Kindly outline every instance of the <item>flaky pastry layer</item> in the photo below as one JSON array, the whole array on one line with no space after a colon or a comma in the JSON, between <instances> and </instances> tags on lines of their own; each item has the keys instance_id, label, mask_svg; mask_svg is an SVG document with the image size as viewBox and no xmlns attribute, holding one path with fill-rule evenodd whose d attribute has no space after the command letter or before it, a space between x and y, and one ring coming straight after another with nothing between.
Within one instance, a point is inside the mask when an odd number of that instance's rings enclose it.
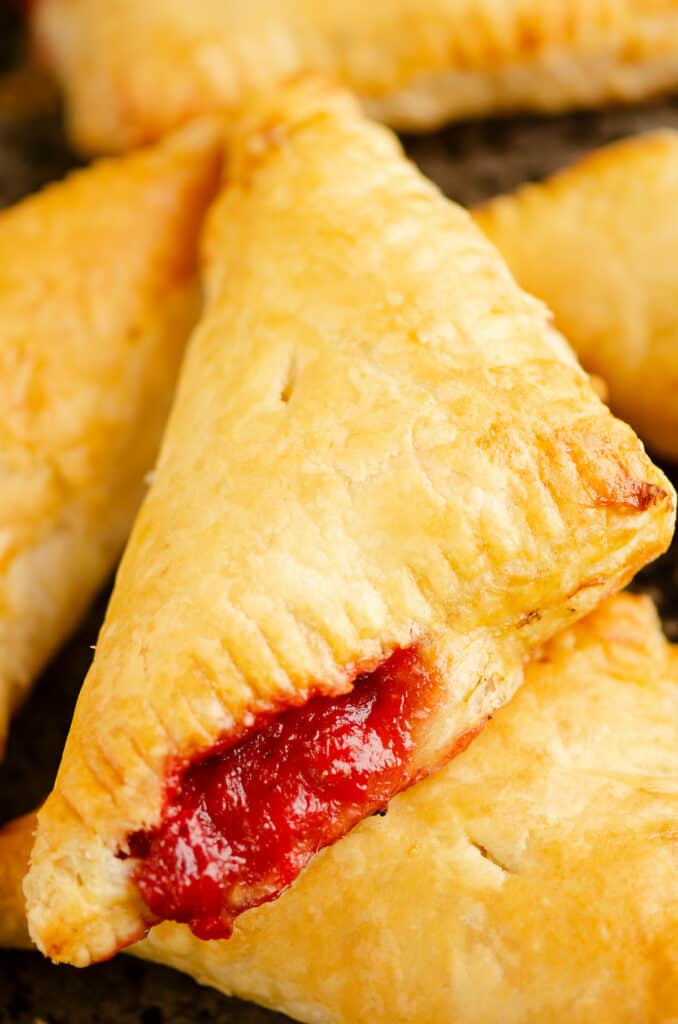
<instances>
[{"instance_id":1,"label":"flaky pastry layer","mask_svg":"<svg viewBox=\"0 0 678 1024\"><path fill-rule=\"evenodd\" d=\"M629 422L655 451L678 460L678 245L678 132L666 131L626 140L604 148L541 184L529 185L477 208L475 221L500 250L522 286L546 302L586 368L606 380L613 410Z\"/></svg>"},{"instance_id":2,"label":"flaky pastry layer","mask_svg":"<svg viewBox=\"0 0 678 1024\"><path fill-rule=\"evenodd\" d=\"M464 734L480 725L517 688L525 658L535 645L588 611L669 544L676 507L671 485L651 463L629 427L610 416L541 305L521 291L466 212L449 202L406 161L393 135L363 118L351 97L317 82L303 82L271 98L240 127L226 174L228 186L211 212L205 244L206 308L189 348L153 482L126 550L94 660L80 697L54 791L42 810L26 889L32 935L49 956L79 964L106 957L142 935L150 920L131 881L136 858L121 859L131 834L160 824L168 771L238 737L261 713L303 703L313 694L337 695L399 648L415 646L443 681L437 710L422 726L413 766L418 775L440 766Z\"/></svg>"},{"instance_id":3,"label":"flaky pastry layer","mask_svg":"<svg viewBox=\"0 0 678 1024\"><path fill-rule=\"evenodd\" d=\"M180 0L38 0L32 5L37 46L64 86L72 138L86 151L121 150L157 136L204 110L234 113L253 89L268 88L300 72L314 71L335 77L363 98L370 113L400 129L429 129L449 119L515 110L551 111L638 99L678 86L678 0L370 0L201 0L189 5Z\"/></svg>"},{"instance_id":4,"label":"flaky pastry layer","mask_svg":"<svg viewBox=\"0 0 678 1024\"><path fill-rule=\"evenodd\" d=\"M94 165L0 213L0 749L4 741L8 716L42 667L74 627L87 604L115 566L142 496L145 476L155 458L185 342L198 314L197 239L199 226L217 182L218 134L206 125L188 129L157 148L138 155Z\"/></svg>"},{"instance_id":5,"label":"flaky pastry layer","mask_svg":"<svg viewBox=\"0 0 678 1024\"><path fill-rule=\"evenodd\" d=\"M264 1004L311 1024L484 1024L488 1022L568 1024L666 1024L678 1011L678 649L666 644L650 600L623 594L605 602L596 612L549 643L530 665L524 687L466 752L433 777L393 801L386 818L371 818L318 858L277 902L244 914L231 941L202 943L181 926L163 924L130 952L183 970L203 983ZM27 862L35 819L27 818L0 833L0 942L27 945L20 884Z\"/></svg>"}]
</instances>

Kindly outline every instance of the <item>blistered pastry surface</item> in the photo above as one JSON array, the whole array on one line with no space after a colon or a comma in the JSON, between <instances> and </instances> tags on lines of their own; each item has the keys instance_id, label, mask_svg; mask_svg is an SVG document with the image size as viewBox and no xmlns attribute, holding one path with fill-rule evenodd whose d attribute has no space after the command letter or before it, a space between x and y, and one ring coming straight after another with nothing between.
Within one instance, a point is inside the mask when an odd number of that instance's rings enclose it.
<instances>
[{"instance_id":1,"label":"blistered pastry surface","mask_svg":"<svg viewBox=\"0 0 678 1024\"><path fill-rule=\"evenodd\" d=\"M184 926L160 925L131 952L175 967L220 990L253 999L308 1023L352 1024L356 1021L411 1024L477 1024L497 1020L523 1024L538 1008L541 1021L665 1024L675 1013L678 988L676 872L678 868L678 659L676 649L666 643L650 600L625 594L606 601L597 611L547 644L528 669L525 685L466 752L430 779L394 800L385 818L371 818L313 862L301 878L273 904L246 913L228 942L200 943ZM35 824L31 817L0 833L0 943L27 942L20 889Z\"/></svg>"},{"instance_id":2,"label":"blistered pastry surface","mask_svg":"<svg viewBox=\"0 0 678 1024\"><path fill-rule=\"evenodd\" d=\"M189 349L155 478L136 524L73 725L54 792L44 809L28 884L33 933L50 955L80 963L109 954L144 930L143 913L129 883L130 864L114 857L128 834L158 822L168 757L197 755L260 709L303 701L309 692L342 692L357 672L419 638L425 639L448 681L448 716L432 720L421 756L429 766L440 764L441 750L512 693L528 649L590 608L668 544L673 526L673 492L628 428L609 416L540 305L520 291L495 253L461 209L447 202L403 160L393 136L361 119L352 100L312 82L287 90L243 130L226 173L230 185L211 213L206 245L206 311Z\"/></svg>"},{"instance_id":3,"label":"blistered pastry surface","mask_svg":"<svg viewBox=\"0 0 678 1024\"><path fill-rule=\"evenodd\" d=\"M678 1012L678 832L678 654L664 639L650 599L621 595L551 642L529 667L525 685L466 752L437 774L394 800L386 818L372 818L314 862L278 902L243 915L230 942L202 944L179 926L163 925L153 931L138 952L180 969L221 990L264 1003L310 1024L349 1024L367 1019L378 1024L484 1024L489 1021L523 1024L537 1011L542 1021L666 1024Z\"/></svg>"},{"instance_id":4,"label":"blistered pastry surface","mask_svg":"<svg viewBox=\"0 0 678 1024\"><path fill-rule=\"evenodd\" d=\"M545 301L555 313L556 322L575 348L585 368L600 375L608 384L612 408L633 426L650 447L667 458L678 459L678 320L675 297L678 287L678 261L674 258L678 243L678 132L664 131L630 139L601 150L541 184L523 187L516 193L492 201L476 211L476 221L501 251L522 286Z\"/></svg>"},{"instance_id":5,"label":"blistered pastry surface","mask_svg":"<svg viewBox=\"0 0 678 1024\"><path fill-rule=\"evenodd\" d=\"M183 348L198 307L196 268L198 227L216 178L216 137L208 127L188 131L154 151L81 171L0 213L0 616L0 748L4 740L7 718L39 671L75 626L84 610L115 565L144 491L144 477L155 458Z\"/></svg>"},{"instance_id":6,"label":"blistered pastry surface","mask_svg":"<svg viewBox=\"0 0 678 1024\"><path fill-rule=\"evenodd\" d=\"M401 129L431 128L449 119L513 110L563 110L615 100L636 100L677 86L678 8L675 0L433 0L373 0L368 4L356 0L205 0L191 6L180 0L144 0L39 0L33 5L36 45L64 85L72 137L86 150L122 149L157 136L205 109L233 113L253 89L270 86L308 69L334 76L362 96L370 112Z\"/></svg>"}]
</instances>

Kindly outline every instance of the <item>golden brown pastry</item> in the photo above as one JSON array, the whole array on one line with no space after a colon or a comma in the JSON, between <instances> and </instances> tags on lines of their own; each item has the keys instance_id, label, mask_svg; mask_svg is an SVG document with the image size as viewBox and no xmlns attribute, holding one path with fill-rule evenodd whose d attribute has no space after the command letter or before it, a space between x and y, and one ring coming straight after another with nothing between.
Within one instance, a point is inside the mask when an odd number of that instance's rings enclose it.
<instances>
[{"instance_id":1,"label":"golden brown pastry","mask_svg":"<svg viewBox=\"0 0 678 1024\"><path fill-rule=\"evenodd\" d=\"M41 53L63 83L72 138L86 151L119 150L159 136L199 112L219 110L232 113L253 88L269 87L301 71L314 70L336 77L363 97L370 113L401 129L429 129L449 119L520 109L552 111L642 98L678 86L678 0L369 0L202 0L189 4L182 0L38 0L33 5L36 42Z\"/></svg>"},{"instance_id":2,"label":"golden brown pastry","mask_svg":"<svg viewBox=\"0 0 678 1024\"><path fill-rule=\"evenodd\" d=\"M467 751L436 775L393 800L386 818L371 818L319 857L279 900L241 916L230 942L200 942L182 925L161 924L132 952L175 967L216 988L264 1003L310 1024L528 1024L537 1020L546 1024L668 1024L678 1012L678 649L666 644L650 600L621 594L549 643L528 669L525 686ZM19 889L30 846L32 823L28 819L0 839L0 858L11 878L0 891L0 941L27 943Z\"/></svg>"},{"instance_id":3,"label":"golden brown pastry","mask_svg":"<svg viewBox=\"0 0 678 1024\"><path fill-rule=\"evenodd\" d=\"M449 202L404 159L395 137L361 117L354 100L319 83L304 82L269 99L241 129L226 174L229 186L211 212L205 241L207 309L191 341L154 480L125 553L93 664L79 701L54 791L41 812L27 894L32 935L50 957L84 965L136 940L160 917L186 921L201 938L226 936L239 912L277 895L319 850L463 748L518 685L527 652L625 583L641 565L667 546L674 524L675 496L628 426L610 416L541 305L523 293L466 212Z\"/></svg>"},{"instance_id":4,"label":"golden brown pastry","mask_svg":"<svg viewBox=\"0 0 678 1024\"><path fill-rule=\"evenodd\" d=\"M28 867L29 856L36 824L35 814L30 814L4 825L0 830L0 946L10 948L30 948L31 944L27 928L22 882Z\"/></svg>"},{"instance_id":5,"label":"golden brown pastry","mask_svg":"<svg viewBox=\"0 0 678 1024\"><path fill-rule=\"evenodd\" d=\"M602 149L542 184L530 185L478 208L474 215L479 226L499 248L521 285L545 301L554 311L557 323L575 348L585 368L603 377L608 385L612 408L632 425L654 450L673 459L678 458L678 191L678 133L667 131L634 138Z\"/></svg>"},{"instance_id":6,"label":"golden brown pastry","mask_svg":"<svg viewBox=\"0 0 678 1024\"><path fill-rule=\"evenodd\" d=\"M199 225L216 183L217 135L206 125L186 130L157 149L83 170L0 213L0 750L4 741L8 716L42 667L66 637L115 564L140 501L146 472L153 464L185 340L197 316L196 241Z\"/></svg>"}]
</instances>

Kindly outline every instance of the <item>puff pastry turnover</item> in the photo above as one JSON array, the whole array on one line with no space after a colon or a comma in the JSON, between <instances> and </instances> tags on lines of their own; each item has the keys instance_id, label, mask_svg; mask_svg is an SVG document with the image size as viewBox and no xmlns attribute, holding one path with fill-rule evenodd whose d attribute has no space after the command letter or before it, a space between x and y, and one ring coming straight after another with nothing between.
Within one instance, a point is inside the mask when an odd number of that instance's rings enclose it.
<instances>
[{"instance_id":1,"label":"puff pastry turnover","mask_svg":"<svg viewBox=\"0 0 678 1024\"><path fill-rule=\"evenodd\" d=\"M542 306L522 292L465 211L447 201L403 157L395 137L361 117L351 97L314 82L304 82L271 98L242 125L227 171L228 187L210 214L205 242L207 307L187 355L156 473L125 554L93 664L80 698L53 794L41 812L27 891L31 934L49 956L85 965L137 939L158 917L187 921L202 938L227 935L238 912L277 895L317 851L462 748L517 686L526 653L560 627L585 613L667 545L673 528L674 494L632 433L602 405Z\"/></svg>"},{"instance_id":2,"label":"puff pastry turnover","mask_svg":"<svg viewBox=\"0 0 678 1024\"><path fill-rule=\"evenodd\" d=\"M8 715L40 669L70 631L118 558L142 495L143 478L155 458L184 343L197 316L196 236L209 196L216 187L217 135L206 126L189 129L155 150L85 170L0 213L0 749L4 740Z\"/></svg>"},{"instance_id":3,"label":"puff pastry turnover","mask_svg":"<svg viewBox=\"0 0 678 1024\"><path fill-rule=\"evenodd\" d=\"M181 925L160 925L132 952L177 968L218 989L261 1002L311 1024L485 1024L489 1022L567 1024L666 1024L678 1011L678 650L666 644L650 600L622 594L549 643L528 669L524 687L466 752L429 780L393 800L386 818L371 818L317 859L278 901L240 917L230 942L200 942ZM0 941L27 943L20 888L35 821L27 818L0 835L0 861L7 873L0 890Z\"/></svg>"},{"instance_id":4,"label":"puff pastry turnover","mask_svg":"<svg viewBox=\"0 0 678 1024\"><path fill-rule=\"evenodd\" d=\"M549 111L600 104L612 100L634 100L678 85L678 0L370 0L199 0L191 4L178 0L38 0L33 5L37 45L64 85L72 136L85 151L122 149L157 136L203 110L233 112L252 88L268 87L298 72L312 70L336 77L362 96L370 113L402 129L428 129L449 119L520 109Z\"/></svg>"},{"instance_id":5,"label":"puff pastry turnover","mask_svg":"<svg viewBox=\"0 0 678 1024\"><path fill-rule=\"evenodd\" d=\"M627 140L602 149L542 184L530 185L478 208L475 213L477 223L499 248L521 285L547 302L585 367L606 380L613 409L630 423L657 453L678 459L678 308L678 133L667 131Z\"/></svg>"}]
</instances>

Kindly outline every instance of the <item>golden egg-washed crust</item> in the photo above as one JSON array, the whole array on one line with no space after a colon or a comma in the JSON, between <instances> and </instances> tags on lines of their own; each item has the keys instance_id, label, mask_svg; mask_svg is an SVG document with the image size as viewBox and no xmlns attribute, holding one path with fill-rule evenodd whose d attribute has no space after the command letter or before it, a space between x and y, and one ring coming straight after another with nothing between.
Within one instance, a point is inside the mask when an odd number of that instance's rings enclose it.
<instances>
[{"instance_id":1,"label":"golden egg-washed crust","mask_svg":"<svg viewBox=\"0 0 678 1024\"><path fill-rule=\"evenodd\" d=\"M678 133L667 131L630 139L602 149L542 184L530 185L480 207L474 214L479 226L499 248L520 283L551 306L559 326L571 342L585 367L606 380L613 410L629 421L651 447L669 458L678 457Z\"/></svg>"},{"instance_id":2,"label":"golden egg-washed crust","mask_svg":"<svg viewBox=\"0 0 678 1024\"><path fill-rule=\"evenodd\" d=\"M393 800L386 818L371 818L319 857L278 901L243 915L230 942L199 942L182 926L162 924L131 952L179 969L220 990L257 1001L312 1024L528 1024L537 1020L543 1024L668 1024L678 1013L678 650L666 644L650 600L621 594L549 643L528 669L525 686L466 752L433 777ZM19 881L26 867L34 822L30 818L0 836L0 860L8 874L0 886L0 943L27 943Z\"/></svg>"},{"instance_id":3,"label":"golden egg-washed crust","mask_svg":"<svg viewBox=\"0 0 678 1024\"><path fill-rule=\"evenodd\" d=\"M589 609L667 545L673 528L674 494L627 425L615 420L597 397L540 303L523 294L465 211L450 203L405 160L392 133L365 120L350 97L315 82L303 82L273 97L242 126L227 172L229 185L209 216L206 239L206 309L188 350L157 469L124 557L91 670L82 691L53 794L42 809L27 892L32 935L48 955L81 964L109 955L144 932L146 916L130 877L136 861L115 858L130 834L159 824L167 769L173 759L197 756L225 737L235 740L257 713L349 690L356 675L415 642L444 680L439 707L421 728L414 768L423 773L440 764L457 742L514 692L527 651Z\"/></svg>"},{"instance_id":4,"label":"golden egg-washed crust","mask_svg":"<svg viewBox=\"0 0 678 1024\"><path fill-rule=\"evenodd\" d=\"M269 87L298 72L311 70L334 76L361 95L371 113L399 128L426 130L449 119L519 109L550 111L598 104L612 100L632 101L678 85L678 0L369 0L199 0L191 4L178 0L40 0L33 4L36 45L63 84L72 138L86 151L122 149L157 136L203 110L233 112L252 89Z\"/></svg>"},{"instance_id":5,"label":"golden egg-washed crust","mask_svg":"<svg viewBox=\"0 0 678 1024\"><path fill-rule=\"evenodd\" d=\"M373 818L317 859L278 902L242 916L230 943L199 943L186 929L166 924L152 931L142 952L223 990L258 1001L313 1024L525 1024L536 1021L542 1024L667 1024L678 1016L678 651L667 646L650 601L623 595L553 641L528 671L525 685L468 750L436 775L393 801L386 819Z\"/></svg>"},{"instance_id":6,"label":"golden egg-washed crust","mask_svg":"<svg viewBox=\"0 0 678 1024\"><path fill-rule=\"evenodd\" d=\"M154 150L89 168L0 213L0 749L4 739L8 715L46 662L77 622L84 609L115 565L141 499L144 476L155 458L184 344L198 313L197 234L207 204L217 185L217 133L206 125L187 130Z\"/></svg>"}]
</instances>

